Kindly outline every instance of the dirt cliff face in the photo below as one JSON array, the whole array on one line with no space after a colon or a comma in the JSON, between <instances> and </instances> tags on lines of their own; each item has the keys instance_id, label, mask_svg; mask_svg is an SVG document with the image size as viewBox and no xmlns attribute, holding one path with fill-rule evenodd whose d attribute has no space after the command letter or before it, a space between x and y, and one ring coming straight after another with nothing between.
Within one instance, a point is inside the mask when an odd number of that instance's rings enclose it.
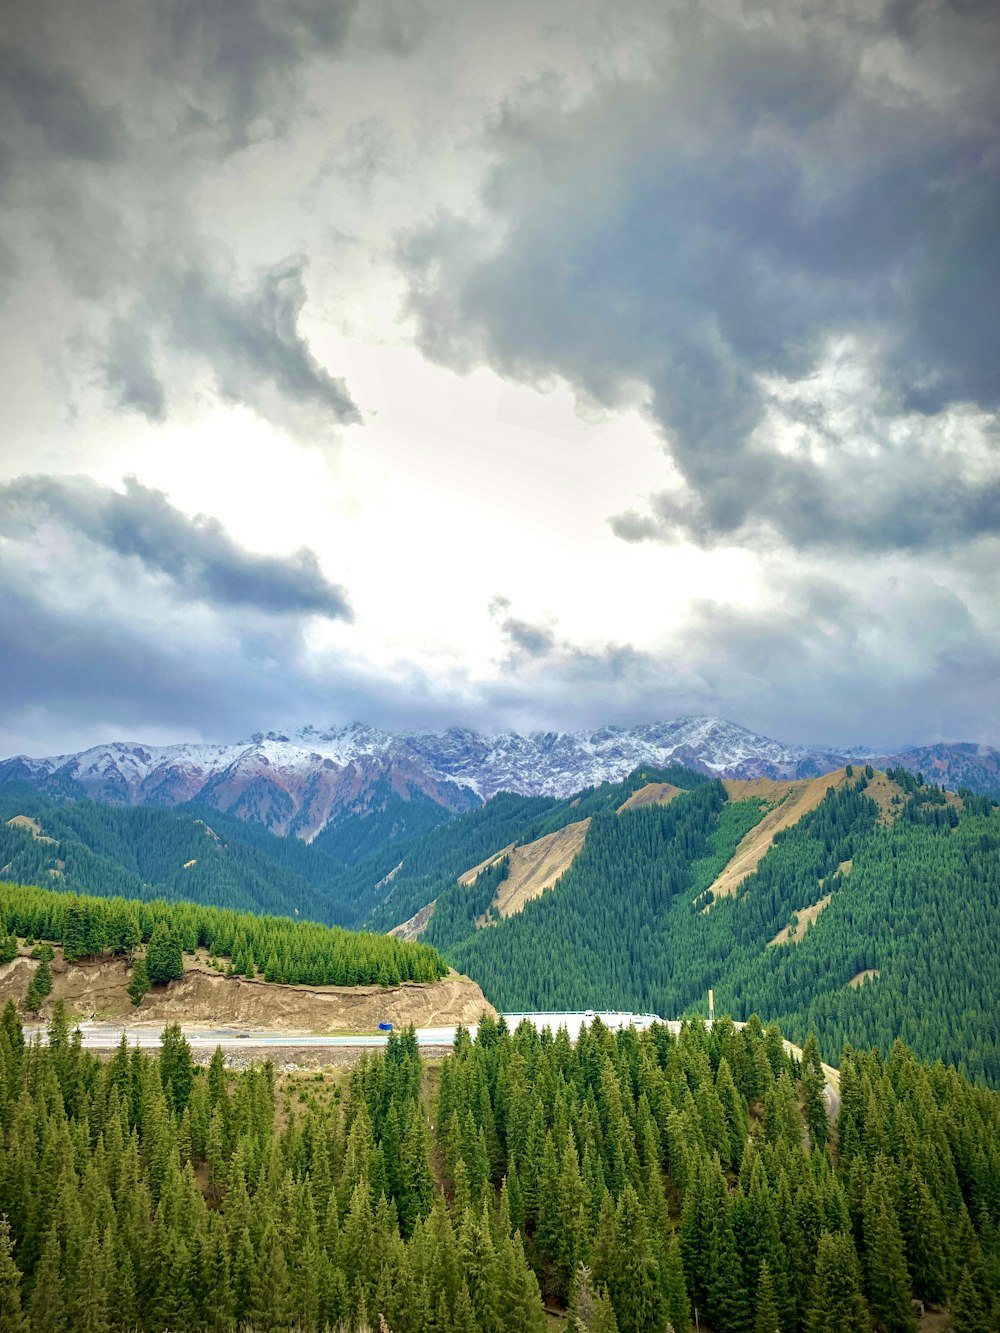
<instances>
[{"instance_id":1,"label":"dirt cliff face","mask_svg":"<svg viewBox=\"0 0 1000 1333\"><path fill-rule=\"evenodd\" d=\"M52 966L54 987L41 1012L47 1018L56 999L64 999L71 1014L78 1019L119 1019L128 1021L247 1025L289 1031L328 1032L372 1032L380 1022L392 1022L394 1027L456 1025L474 1026L484 1012L494 1016L496 1012L473 981L456 973L430 984L407 983L387 988L377 986L308 988L226 977L199 964L189 965L182 980L151 990L136 1009L127 994L129 972L123 960L109 959L88 963L66 964L58 956ZM23 956L0 968L0 1003L23 1000L37 963Z\"/></svg>"}]
</instances>

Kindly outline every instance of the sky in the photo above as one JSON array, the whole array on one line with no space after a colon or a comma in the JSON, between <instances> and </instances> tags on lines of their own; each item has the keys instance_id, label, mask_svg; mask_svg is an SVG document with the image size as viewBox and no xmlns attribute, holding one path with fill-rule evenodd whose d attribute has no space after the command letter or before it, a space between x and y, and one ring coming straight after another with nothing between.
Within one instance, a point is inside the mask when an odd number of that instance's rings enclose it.
<instances>
[{"instance_id":1,"label":"sky","mask_svg":"<svg viewBox=\"0 0 1000 1333\"><path fill-rule=\"evenodd\" d=\"M1000 19L982 0L329 0L40 0L3 10L0 60L0 753L60 754L109 739L233 741L257 731L360 720L388 728L567 729L713 713L789 742L886 748L943 740L1000 741Z\"/></svg>"}]
</instances>

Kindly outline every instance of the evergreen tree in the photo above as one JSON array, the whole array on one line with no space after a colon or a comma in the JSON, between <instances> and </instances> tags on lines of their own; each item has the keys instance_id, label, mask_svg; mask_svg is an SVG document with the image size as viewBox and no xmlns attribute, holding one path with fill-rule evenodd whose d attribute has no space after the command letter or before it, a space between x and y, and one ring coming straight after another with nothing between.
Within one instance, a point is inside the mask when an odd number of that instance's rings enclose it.
<instances>
[{"instance_id":1,"label":"evergreen tree","mask_svg":"<svg viewBox=\"0 0 1000 1333\"><path fill-rule=\"evenodd\" d=\"M61 1249L57 1224L53 1223L47 1234L40 1261L35 1271L34 1284L29 1304L30 1326L32 1333L56 1333L64 1327L64 1302L60 1272Z\"/></svg>"},{"instance_id":2,"label":"evergreen tree","mask_svg":"<svg viewBox=\"0 0 1000 1333\"><path fill-rule=\"evenodd\" d=\"M138 1007L141 1003L143 998L150 988L151 984L148 972L146 958L139 958L133 962L127 990L134 1006Z\"/></svg>"},{"instance_id":3,"label":"evergreen tree","mask_svg":"<svg viewBox=\"0 0 1000 1333\"><path fill-rule=\"evenodd\" d=\"M898 1220L893 1205L889 1184L889 1168L886 1159L879 1157L865 1201L864 1228L869 1301L876 1319L888 1333L915 1333L916 1325L912 1310L909 1278Z\"/></svg>"},{"instance_id":4,"label":"evergreen tree","mask_svg":"<svg viewBox=\"0 0 1000 1333\"><path fill-rule=\"evenodd\" d=\"M830 1137L824 1094L826 1079L822 1069L817 1041L814 1033L810 1033L803 1048L801 1080L806 1124L809 1131L810 1141L814 1146L823 1147Z\"/></svg>"},{"instance_id":5,"label":"evergreen tree","mask_svg":"<svg viewBox=\"0 0 1000 1333\"><path fill-rule=\"evenodd\" d=\"M849 1237L843 1234L831 1234L826 1232L820 1237L811 1300L806 1322L808 1333L867 1333L868 1321L860 1286L856 1256Z\"/></svg>"},{"instance_id":6,"label":"evergreen tree","mask_svg":"<svg viewBox=\"0 0 1000 1333\"><path fill-rule=\"evenodd\" d=\"M952 1307L952 1327L955 1333L990 1333L991 1325L987 1303L974 1278L971 1266L967 1265L964 1269Z\"/></svg>"},{"instance_id":7,"label":"evergreen tree","mask_svg":"<svg viewBox=\"0 0 1000 1333\"><path fill-rule=\"evenodd\" d=\"M53 986L52 972L48 961L43 958L34 973L29 984L25 999L25 1008L30 1012L38 1012L44 999L51 993Z\"/></svg>"},{"instance_id":8,"label":"evergreen tree","mask_svg":"<svg viewBox=\"0 0 1000 1333\"><path fill-rule=\"evenodd\" d=\"M194 1080L194 1065L191 1049L184 1037L179 1024L168 1024L162 1031L159 1066L162 1085L168 1101L177 1115L182 1115L188 1104Z\"/></svg>"},{"instance_id":9,"label":"evergreen tree","mask_svg":"<svg viewBox=\"0 0 1000 1333\"><path fill-rule=\"evenodd\" d=\"M180 941L164 921L159 921L155 927L149 941L145 960L147 974L151 985L163 985L183 977L183 961Z\"/></svg>"},{"instance_id":10,"label":"evergreen tree","mask_svg":"<svg viewBox=\"0 0 1000 1333\"><path fill-rule=\"evenodd\" d=\"M0 1329L5 1333L28 1333L29 1325L27 1315L22 1311L20 1286L21 1276L13 1257L13 1243L7 1218L0 1218Z\"/></svg>"},{"instance_id":11,"label":"evergreen tree","mask_svg":"<svg viewBox=\"0 0 1000 1333\"><path fill-rule=\"evenodd\" d=\"M754 1325L754 1333L781 1333L778 1310L773 1281L768 1265L765 1261L761 1266L757 1286L756 1313ZM843 1333L848 1333L846 1326Z\"/></svg>"},{"instance_id":12,"label":"evergreen tree","mask_svg":"<svg viewBox=\"0 0 1000 1333\"><path fill-rule=\"evenodd\" d=\"M88 907L83 899L73 896L66 905L62 933L63 956L66 962L75 962L85 957L89 951L89 916Z\"/></svg>"},{"instance_id":13,"label":"evergreen tree","mask_svg":"<svg viewBox=\"0 0 1000 1333\"><path fill-rule=\"evenodd\" d=\"M260 1249L253 1276L252 1291L251 1322L261 1329L279 1330L288 1327L290 1312L290 1295L288 1267L283 1247L273 1221L268 1220L262 1234Z\"/></svg>"}]
</instances>

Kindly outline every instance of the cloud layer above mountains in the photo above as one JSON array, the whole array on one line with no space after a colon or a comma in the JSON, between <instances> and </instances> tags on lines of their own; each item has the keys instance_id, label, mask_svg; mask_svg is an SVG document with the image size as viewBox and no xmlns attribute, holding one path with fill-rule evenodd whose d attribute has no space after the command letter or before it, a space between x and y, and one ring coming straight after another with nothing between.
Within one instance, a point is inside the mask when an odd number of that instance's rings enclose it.
<instances>
[{"instance_id":1,"label":"cloud layer above mountains","mask_svg":"<svg viewBox=\"0 0 1000 1333\"><path fill-rule=\"evenodd\" d=\"M1000 531L1000 479L994 431L1000 388L993 334L1000 323L1000 194L998 48L996 15L986 5L895 5L871 19L872 6L677 6L663 23L650 22L652 45L643 78L607 81L578 99L561 87L504 108L491 133L496 155L475 217L442 217L406 245L422 344L429 354L458 367L485 361L508 375L538 382L556 374L612 405L638 385L678 475L675 486L654 496L648 510L615 517L615 531L626 540L689 538L702 544L770 536L797 548L893 550L944 547Z\"/></svg>"},{"instance_id":2,"label":"cloud layer above mountains","mask_svg":"<svg viewBox=\"0 0 1000 1333\"><path fill-rule=\"evenodd\" d=\"M1000 741L1000 379L995 346L1000 317L1000 21L986 0L690 1L674 5L590 0L294 0L96 1L83 8L45 0L11 10L0 49L0 323L6 385L0 400L0 608L8 647L0 665L0 751L65 749L122 732L151 739L218 738L305 721L364 719L387 726L573 726L711 711L791 741L886 745L951 737Z\"/></svg>"}]
</instances>

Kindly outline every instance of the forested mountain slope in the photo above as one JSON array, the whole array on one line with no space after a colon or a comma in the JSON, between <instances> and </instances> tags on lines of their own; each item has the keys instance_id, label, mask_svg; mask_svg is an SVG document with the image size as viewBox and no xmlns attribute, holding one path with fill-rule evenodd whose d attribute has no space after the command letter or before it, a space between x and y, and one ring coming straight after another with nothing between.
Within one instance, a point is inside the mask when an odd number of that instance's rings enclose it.
<instances>
[{"instance_id":1,"label":"forested mountain slope","mask_svg":"<svg viewBox=\"0 0 1000 1333\"><path fill-rule=\"evenodd\" d=\"M174 812L153 807L121 808L85 801L59 805L28 790L0 791L0 879L112 896L116 894L140 898L186 899L243 910L305 916L330 922L348 921L352 910L337 897L336 882L343 866L319 849L309 847L295 839L283 839L221 812L192 806Z\"/></svg>"},{"instance_id":2,"label":"forested mountain slope","mask_svg":"<svg viewBox=\"0 0 1000 1333\"><path fill-rule=\"evenodd\" d=\"M387 930L404 922L481 863L497 859L508 845L526 846L601 812L615 812L641 789L655 782L690 789L708 782L706 776L681 768L656 769L644 766L619 782L607 782L560 800L500 793L483 806L437 829L415 844L398 862L386 867L384 856L358 865L341 880L342 892L349 892L359 903L369 896L374 900L366 922L373 929Z\"/></svg>"},{"instance_id":3,"label":"forested mountain slope","mask_svg":"<svg viewBox=\"0 0 1000 1333\"><path fill-rule=\"evenodd\" d=\"M584 845L556 885L505 920L492 910L508 868L503 857L469 885L437 884L436 908L422 937L442 950L451 963L476 980L501 1010L619 1008L675 1015L703 1009L711 986L718 1006L742 1018L755 1011L781 1017L790 1034L800 1039L814 1027L828 1059L845 1041L887 1048L900 1035L925 1056L950 1060L974 1077L1000 1086L1000 1047L994 1019L1000 996L1000 962L993 944L1000 925L1000 812L985 798L966 793L963 801L896 769L887 775L842 772L818 804L781 832L751 872L726 881L726 896L716 898L711 890L767 811L759 798L732 802L721 782L702 782L668 805L593 812ZM807 910L811 925L795 930L796 915Z\"/></svg>"},{"instance_id":4,"label":"forested mountain slope","mask_svg":"<svg viewBox=\"0 0 1000 1333\"><path fill-rule=\"evenodd\" d=\"M1000 1271L1000 1098L896 1045L887 1058L848 1050L841 1056L842 1111L835 1127L827 1121L815 1044L808 1042L801 1065L786 1056L777 1027L694 1024L675 1038L665 1027L613 1035L596 1022L578 1041L485 1021L473 1046L463 1031L437 1071L424 1067L412 1032L391 1037L385 1054L366 1057L350 1073L277 1081L270 1064L228 1073L218 1051L207 1070L197 1070L179 1028L167 1028L158 1058L122 1046L107 1063L81 1050L57 1015L46 1046L28 1045L10 1006L0 1016L0 1283L4 1327L24 1333L192 1330L385 1329L402 1333L545 1333L543 1302L566 1309L574 1333L687 1333L694 1324L728 1333L866 1333L872 1322L893 1333L917 1333L912 1298L948 1308L961 1333L996 1326Z\"/></svg>"}]
</instances>

